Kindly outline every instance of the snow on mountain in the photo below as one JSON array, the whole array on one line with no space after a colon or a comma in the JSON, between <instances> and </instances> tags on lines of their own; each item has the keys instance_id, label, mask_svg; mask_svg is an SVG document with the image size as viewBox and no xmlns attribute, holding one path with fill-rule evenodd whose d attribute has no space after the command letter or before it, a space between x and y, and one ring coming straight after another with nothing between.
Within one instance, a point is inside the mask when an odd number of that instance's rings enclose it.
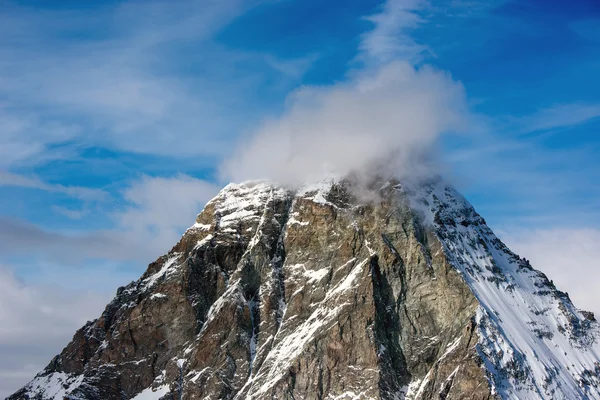
<instances>
[{"instance_id":1,"label":"snow on mountain","mask_svg":"<svg viewBox=\"0 0 600 400\"><path fill-rule=\"evenodd\" d=\"M262 181L227 185L205 208L174 248L151 265L140 279L120 289L101 317L77 331L71 343L36 378L9 399L110 399L115 398L250 399L280 398L285 399L600 399L600 327L592 314L576 309L566 293L559 292L548 278L509 250L461 195L439 180L422 183L376 182L369 185L373 195L365 200L348 180L329 180L294 191Z\"/></svg>"},{"instance_id":2,"label":"snow on mountain","mask_svg":"<svg viewBox=\"0 0 600 400\"><path fill-rule=\"evenodd\" d=\"M434 225L449 260L460 272L480 303L477 314L479 336L478 351L485 362L485 368L494 392L499 393L502 398L537 399L541 398L568 399L600 398L600 332L598 324L590 314L576 309L567 294L557 290L544 274L532 268L528 261L514 254L499 240L467 201L452 188L438 184L410 194L412 204L423 213L423 218Z\"/></svg>"}]
</instances>

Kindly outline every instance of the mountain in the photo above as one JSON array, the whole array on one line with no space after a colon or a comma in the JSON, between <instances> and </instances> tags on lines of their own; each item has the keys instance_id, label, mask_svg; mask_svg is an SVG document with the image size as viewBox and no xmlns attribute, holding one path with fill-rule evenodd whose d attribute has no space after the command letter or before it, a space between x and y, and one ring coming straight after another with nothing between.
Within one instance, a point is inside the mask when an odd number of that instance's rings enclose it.
<instances>
[{"instance_id":1,"label":"mountain","mask_svg":"<svg viewBox=\"0 0 600 400\"><path fill-rule=\"evenodd\" d=\"M552 281L506 247L462 196L438 179L423 183L381 182L360 190L350 179L291 190L261 181L227 185L205 208L171 251L151 264L139 280L121 288L100 317L81 328L64 350L32 381L8 399L497 399L600 399L600 327L592 313L578 310L566 294L556 289Z\"/></svg>"}]
</instances>

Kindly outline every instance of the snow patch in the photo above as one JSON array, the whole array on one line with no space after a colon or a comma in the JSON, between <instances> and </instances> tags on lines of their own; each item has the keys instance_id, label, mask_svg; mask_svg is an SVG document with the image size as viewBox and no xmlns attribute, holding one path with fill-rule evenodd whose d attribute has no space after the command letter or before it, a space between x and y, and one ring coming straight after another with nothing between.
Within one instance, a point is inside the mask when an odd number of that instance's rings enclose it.
<instances>
[{"instance_id":1,"label":"snow patch","mask_svg":"<svg viewBox=\"0 0 600 400\"><path fill-rule=\"evenodd\" d=\"M443 355L439 358L438 362L442 360L448 356L451 353L459 346L461 339L461 337L459 337L453 342L447 346L446 350Z\"/></svg>"},{"instance_id":2,"label":"snow patch","mask_svg":"<svg viewBox=\"0 0 600 400\"><path fill-rule=\"evenodd\" d=\"M84 375L71 375L61 372L53 372L44 376L37 375L26 387L26 391L31 398L38 396L45 399L61 400L66 397L79 386L83 383Z\"/></svg>"},{"instance_id":3,"label":"snow patch","mask_svg":"<svg viewBox=\"0 0 600 400\"><path fill-rule=\"evenodd\" d=\"M310 200L318 204L327 205L335 207L335 205L327 200L326 201L326 197L329 193L335 181L335 178L330 178L314 183L310 184L306 184L297 192L297 196Z\"/></svg>"},{"instance_id":4,"label":"snow patch","mask_svg":"<svg viewBox=\"0 0 600 400\"><path fill-rule=\"evenodd\" d=\"M270 390L286 373L290 365L304 350L321 330L325 329L339 314L348 304L340 300L339 295L352 288L356 279L363 271L369 259L365 259L351 270L347 277L329 291L320 303L315 304L316 308L311 315L291 332L287 332L281 341L276 342L264 361L260 371L248 382L251 386L247 400L259 398ZM257 388L252 385L253 381L259 381L263 384ZM285 329L285 324L280 330Z\"/></svg>"},{"instance_id":5,"label":"snow patch","mask_svg":"<svg viewBox=\"0 0 600 400\"><path fill-rule=\"evenodd\" d=\"M167 259L160 270L152 275L144 279L142 283L143 283L145 290L155 285L157 281L172 272L172 267L177 266L175 264L179 257L179 253Z\"/></svg>"},{"instance_id":6,"label":"snow patch","mask_svg":"<svg viewBox=\"0 0 600 400\"><path fill-rule=\"evenodd\" d=\"M192 229L205 231L210 230L210 229L212 225L210 224L204 224L196 222L196 223L189 228L187 229L190 230Z\"/></svg>"},{"instance_id":7,"label":"snow patch","mask_svg":"<svg viewBox=\"0 0 600 400\"><path fill-rule=\"evenodd\" d=\"M163 385L156 388L150 387L145 389L141 392L132 398L131 400L157 400L164 396L170 392L169 385Z\"/></svg>"},{"instance_id":8,"label":"snow patch","mask_svg":"<svg viewBox=\"0 0 600 400\"><path fill-rule=\"evenodd\" d=\"M208 234L207 236L202 239L198 241L195 247L196 249L202 247L208 243L212 240L214 236L212 234Z\"/></svg>"}]
</instances>

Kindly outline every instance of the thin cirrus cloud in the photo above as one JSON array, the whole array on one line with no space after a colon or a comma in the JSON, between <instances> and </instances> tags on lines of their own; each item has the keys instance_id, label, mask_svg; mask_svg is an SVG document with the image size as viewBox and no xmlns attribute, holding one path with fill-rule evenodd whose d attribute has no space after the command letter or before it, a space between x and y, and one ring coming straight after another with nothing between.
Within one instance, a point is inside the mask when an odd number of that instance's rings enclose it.
<instances>
[{"instance_id":1,"label":"thin cirrus cloud","mask_svg":"<svg viewBox=\"0 0 600 400\"><path fill-rule=\"evenodd\" d=\"M382 64L401 59L415 64L422 60L428 50L427 46L417 43L410 33L411 30L416 28L426 20L417 13L430 5L426 0L389 0L384 3L379 13L364 18L373 24L373 29L364 33L361 38L357 59L368 64Z\"/></svg>"},{"instance_id":2,"label":"thin cirrus cloud","mask_svg":"<svg viewBox=\"0 0 600 400\"><path fill-rule=\"evenodd\" d=\"M107 200L109 196L109 193L103 190L77 186L67 186L59 184L53 184L43 181L36 177L31 177L0 170L0 186L10 186L41 190L49 192L60 193L82 200L89 200L100 201Z\"/></svg>"},{"instance_id":3,"label":"thin cirrus cloud","mask_svg":"<svg viewBox=\"0 0 600 400\"><path fill-rule=\"evenodd\" d=\"M4 61L0 65L0 98L10 99L0 103L0 148L8 149L4 168L48 160L65 145L77 143L81 146L100 146L139 153L185 157L221 154L241 124L259 114L260 100L252 95L270 72L276 71L283 82L296 81L311 64L312 59L282 60L273 55L252 53L226 48L214 40L214 34L240 14L262 2L229 0L203 3L184 1L168 5L157 1L146 2L130 1L117 6L104 6L93 15L82 11L52 10L39 11L9 6L0 18L0 36L11 39L0 42L0 56ZM239 73L240 65L246 67L244 75ZM261 68L247 68L259 64Z\"/></svg>"},{"instance_id":4,"label":"thin cirrus cloud","mask_svg":"<svg viewBox=\"0 0 600 400\"><path fill-rule=\"evenodd\" d=\"M56 214L62 215L72 220L80 220L84 217L89 214L89 210L85 209L73 209L61 206L53 205L51 208L53 212L58 213Z\"/></svg>"},{"instance_id":5,"label":"thin cirrus cloud","mask_svg":"<svg viewBox=\"0 0 600 400\"><path fill-rule=\"evenodd\" d=\"M29 112L17 111L12 110L10 103L0 103L0 168L7 168L17 165L21 165L28 160L36 164L43 164L50 161L66 157L73 154L66 148L49 152L47 147L55 144L68 142L78 136L79 128L70 123L55 121L46 121L40 115ZM0 78L0 93L9 96L2 88L5 81Z\"/></svg>"},{"instance_id":6,"label":"thin cirrus cloud","mask_svg":"<svg viewBox=\"0 0 600 400\"><path fill-rule=\"evenodd\" d=\"M570 127L586 123L596 119L600 117L600 104L591 104L573 103L571 104L560 104L538 110L536 113L526 116L516 120L517 131L524 132L532 132Z\"/></svg>"}]
</instances>

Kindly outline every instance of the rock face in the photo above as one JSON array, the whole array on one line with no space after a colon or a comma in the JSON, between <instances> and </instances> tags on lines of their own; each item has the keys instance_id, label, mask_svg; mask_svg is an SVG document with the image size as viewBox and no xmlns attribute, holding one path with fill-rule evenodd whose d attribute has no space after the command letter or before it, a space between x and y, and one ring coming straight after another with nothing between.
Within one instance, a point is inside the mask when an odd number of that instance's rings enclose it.
<instances>
[{"instance_id":1,"label":"rock face","mask_svg":"<svg viewBox=\"0 0 600 400\"><path fill-rule=\"evenodd\" d=\"M153 263L139 280L121 288L99 319L86 324L59 355L25 387L8 399L490 399L600 399L600 327L591 313L582 312L540 272L506 248L463 197L439 181L412 185L389 182L370 189L377 196L355 196L352 183L339 181L293 191L261 182L227 186L209 203L173 249Z\"/></svg>"}]
</instances>

